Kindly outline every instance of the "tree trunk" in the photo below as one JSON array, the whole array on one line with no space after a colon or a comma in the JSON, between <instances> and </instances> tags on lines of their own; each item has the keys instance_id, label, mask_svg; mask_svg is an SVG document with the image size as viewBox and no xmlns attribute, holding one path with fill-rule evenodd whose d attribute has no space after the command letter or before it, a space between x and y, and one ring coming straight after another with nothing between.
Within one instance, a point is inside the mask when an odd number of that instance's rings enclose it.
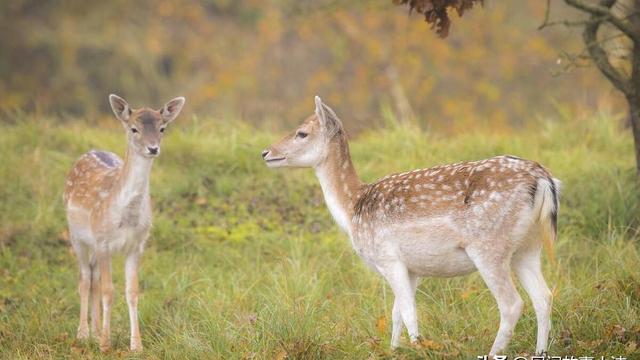
<instances>
[{"instance_id":1,"label":"tree trunk","mask_svg":"<svg viewBox=\"0 0 640 360\"><path fill-rule=\"evenodd\" d=\"M628 103L629 107L629 119L631 124L631 128L633 133L635 153L636 167L636 175L639 182L640 182L640 108L637 99L633 99L627 98Z\"/></svg>"},{"instance_id":2,"label":"tree trunk","mask_svg":"<svg viewBox=\"0 0 640 360\"><path fill-rule=\"evenodd\" d=\"M635 151L636 165L636 173L638 181L640 181L640 42L634 40L632 48L631 67L630 90L626 95L625 93L629 108L629 117L633 134Z\"/></svg>"}]
</instances>

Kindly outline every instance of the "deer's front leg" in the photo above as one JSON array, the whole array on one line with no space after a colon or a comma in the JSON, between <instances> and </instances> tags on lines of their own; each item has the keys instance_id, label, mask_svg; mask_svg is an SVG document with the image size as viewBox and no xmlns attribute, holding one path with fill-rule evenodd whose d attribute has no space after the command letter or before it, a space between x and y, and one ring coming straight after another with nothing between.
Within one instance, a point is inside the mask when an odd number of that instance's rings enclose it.
<instances>
[{"instance_id":1,"label":"deer's front leg","mask_svg":"<svg viewBox=\"0 0 640 360\"><path fill-rule=\"evenodd\" d=\"M110 319L114 288L113 287L111 269L111 259L108 247L105 243L104 245L99 245L96 253L97 263L100 273L100 283L102 299L103 315L102 333L99 342L100 350L104 352L108 351L110 348Z\"/></svg>"},{"instance_id":2,"label":"deer's front leg","mask_svg":"<svg viewBox=\"0 0 640 360\"><path fill-rule=\"evenodd\" d=\"M137 309L138 301L138 274L140 254L137 252L131 254L126 258L125 265L126 289L126 299L128 306L130 321L131 338L130 339L130 347L131 351L140 351L143 349L140 335Z\"/></svg>"},{"instance_id":3,"label":"deer's front leg","mask_svg":"<svg viewBox=\"0 0 640 360\"><path fill-rule=\"evenodd\" d=\"M417 320L415 297L415 291L417 284L417 278L411 275L408 271L405 265L399 262L395 262L379 267L381 273L389 283L393 291L395 297L392 317L393 321L392 341L391 345L392 349L399 345L399 340L403 322L408 331L411 342L416 342L419 336Z\"/></svg>"}]
</instances>

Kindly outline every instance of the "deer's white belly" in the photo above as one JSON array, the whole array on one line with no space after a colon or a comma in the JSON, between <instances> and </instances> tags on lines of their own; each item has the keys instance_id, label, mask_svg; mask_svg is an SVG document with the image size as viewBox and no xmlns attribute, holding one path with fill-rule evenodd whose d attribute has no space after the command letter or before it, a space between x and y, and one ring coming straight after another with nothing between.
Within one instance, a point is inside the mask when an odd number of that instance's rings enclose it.
<instances>
[{"instance_id":1,"label":"deer's white belly","mask_svg":"<svg viewBox=\"0 0 640 360\"><path fill-rule=\"evenodd\" d=\"M423 247L409 248L400 243L400 254L409 271L420 276L443 277L450 277L464 275L472 272L476 270L475 266L466 253L464 249L454 246L441 246L437 248L429 248ZM437 240L426 238L415 239L416 242L421 242L435 244Z\"/></svg>"},{"instance_id":2,"label":"deer's white belly","mask_svg":"<svg viewBox=\"0 0 640 360\"><path fill-rule=\"evenodd\" d=\"M380 230L374 232L368 246L362 247L371 249L366 251L357 251L368 264L378 264L391 261L401 261L410 272L420 276L443 277L450 277L468 274L476 270L475 266L464 249L468 240L464 234L460 232L451 219L447 217L424 219L414 222L406 222L385 227Z\"/></svg>"}]
</instances>

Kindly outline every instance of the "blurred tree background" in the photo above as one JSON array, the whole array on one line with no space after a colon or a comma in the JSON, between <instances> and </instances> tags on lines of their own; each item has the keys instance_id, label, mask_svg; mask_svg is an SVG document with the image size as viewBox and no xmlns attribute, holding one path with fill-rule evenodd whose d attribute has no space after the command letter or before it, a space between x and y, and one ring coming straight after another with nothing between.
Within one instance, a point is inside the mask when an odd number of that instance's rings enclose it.
<instances>
[{"instance_id":1,"label":"blurred tree background","mask_svg":"<svg viewBox=\"0 0 640 360\"><path fill-rule=\"evenodd\" d=\"M388 0L341 1L333 0L223 0L149 1L16 0L0 2L0 108L9 122L13 111L60 114L63 118L84 117L97 120L108 114L107 95L114 91L136 106L151 104L158 106L173 96L187 96L187 110L192 114L241 119L256 124L284 127L297 123L313 110L312 95L319 94L340 113L351 132L382 124L386 115L403 121L417 121L422 127L458 131L474 126L491 126L498 130L522 126L527 120L563 109L624 112L622 102L594 67L568 70L559 53L582 51L581 37L564 28L537 30L545 15L546 1L492 0L467 12L462 20L452 13L453 26L448 38L442 41L424 22L420 14L411 15ZM565 6L554 6L555 15L570 17Z\"/></svg>"}]
</instances>

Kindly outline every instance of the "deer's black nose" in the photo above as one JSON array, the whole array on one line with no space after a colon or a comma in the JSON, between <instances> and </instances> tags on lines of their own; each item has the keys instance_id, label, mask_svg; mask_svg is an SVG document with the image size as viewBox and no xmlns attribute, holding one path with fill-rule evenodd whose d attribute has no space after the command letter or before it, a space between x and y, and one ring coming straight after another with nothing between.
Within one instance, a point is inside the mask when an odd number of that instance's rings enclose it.
<instances>
[{"instance_id":1,"label":"deer's black nose","mask_svg":"<svg viewBox=\"0 0 640 360\"><path fill-rule=\"evenodd\" d=\"M154 155L158 154L158 152L159 148L157 147L147 147L147 148L149 152L149 153Z\"/></svg>"},{"instance_id":2,"label":"deer's black nose","mask_svg":"<svg viewBox=\"0 0 640 360\"><path fill-rule=\"evenodd\" d=\"M269 150L263 150L261 154L263 158L267 158L265 157L269 154Z\"/></svg>"}]
</instances>

